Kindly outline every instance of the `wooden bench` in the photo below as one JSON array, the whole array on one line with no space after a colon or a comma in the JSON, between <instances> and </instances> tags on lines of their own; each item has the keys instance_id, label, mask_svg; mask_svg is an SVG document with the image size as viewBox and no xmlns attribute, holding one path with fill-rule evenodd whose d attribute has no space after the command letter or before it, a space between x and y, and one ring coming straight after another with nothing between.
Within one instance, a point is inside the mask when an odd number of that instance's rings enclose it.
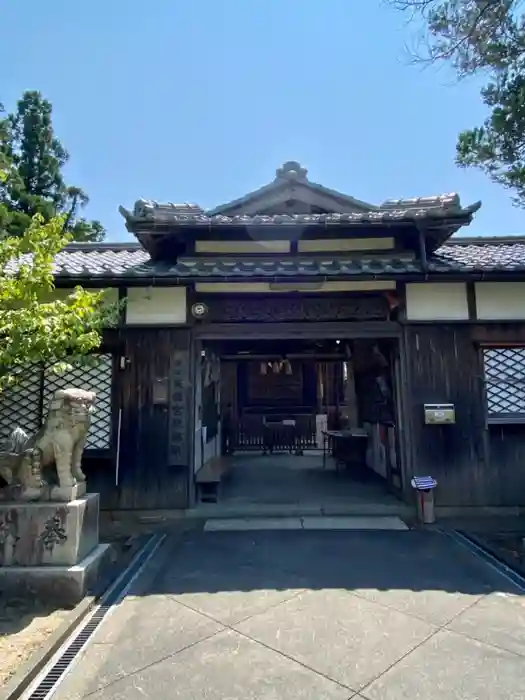
<instances>
[{"instance_id":1,"label":"wooden bench","mask_svg":"<svg viewBox=\"0 0 525 700\"><path fill-rule=\"evenodd\" d=\"M230 458L222 456L212 457L205 465L200 468L195 477L200 500L203 502L217 502L221 482L230 471L232 467L232 463Z\"/></svg>"}]
</instances>

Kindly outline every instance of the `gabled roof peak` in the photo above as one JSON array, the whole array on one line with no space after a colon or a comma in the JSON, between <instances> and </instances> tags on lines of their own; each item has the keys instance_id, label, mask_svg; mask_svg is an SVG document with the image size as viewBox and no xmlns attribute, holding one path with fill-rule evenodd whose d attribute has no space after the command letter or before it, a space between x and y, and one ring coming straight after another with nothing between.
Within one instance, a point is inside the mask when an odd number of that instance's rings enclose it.
<instances>
[{"instance_id":1,"label":"gabled roof peak","mask_svg":"<svg viewBox=\"0 0 525 700\"><path fill-rule=\"evenodd\" d=\"M333 213L341 212L370 211L377 210L376 206L311 181L308 177L308 170L297 161L285 161L282 166L277 168L275 178L269 183L240 197L207 211L208 216L221 215L267 213L291 214L296 212L291 211L287 208L279 209L290 200L294 200L305 203L322 210Z\"/></svg>"}]
</instances>

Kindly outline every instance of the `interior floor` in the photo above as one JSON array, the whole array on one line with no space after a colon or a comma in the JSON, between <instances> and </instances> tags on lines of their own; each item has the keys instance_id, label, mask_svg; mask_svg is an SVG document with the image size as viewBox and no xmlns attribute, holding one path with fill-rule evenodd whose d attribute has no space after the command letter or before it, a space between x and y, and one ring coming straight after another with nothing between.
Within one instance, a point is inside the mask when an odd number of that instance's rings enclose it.
<instances>
[{"instance_id":1,"label":"interior floor","mask_svg":"<svg viewBox=\"0 0 525 700\"><path fill-rule=\"evenodd\" d=\"M327 456L324 468L322 451L320 451L299 456L284 454L237 454L231 457L231 467L221 489L220 502L226 505L261 504L317 504L325 502L335 503L339 502L350 503L399 504L398 500L387 492L384 480L366 467L349 470L342 468L337 469L334 460Z\"/></svg>"}]
</instances>

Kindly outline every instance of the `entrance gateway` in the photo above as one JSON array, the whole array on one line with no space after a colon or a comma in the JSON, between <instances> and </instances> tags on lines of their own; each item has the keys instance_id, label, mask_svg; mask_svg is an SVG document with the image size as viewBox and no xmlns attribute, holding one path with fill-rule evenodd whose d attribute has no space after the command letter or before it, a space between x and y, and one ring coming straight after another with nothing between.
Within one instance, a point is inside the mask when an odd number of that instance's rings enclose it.
<instances>
[{"instance_id":1,"label":"entrance gateway","mask_svg":"<svg viewBox=\"0 0 525 700\"><path fill-rule=\"evenodd\" d=\"M290 291L285 294L243 296L198 294L199 322L194 326L195 349L195 479L197 500L235 505L252 504L296 504L387 503L402 492L398 427L400 421L398 380L400 327L393 319L395 311L385 294L370 292L354 295L318 295Z\"/></svg>"},{"instance_id":2,"label":"entrance gateway","mask_svg":"<svg viewBox=\"0 0 525 700\"><path fill-rule=\"evenodd\" d=\"M272 183L208 212L195 205L165 205L140 200L131 212L121 209L128 227L151 258L140 267L141 287L150 273L150 291L127 289L126 324L131 353L154 359L149 366L131 361L127 377L144 383L143 371L149 372L151 392L137 394L151 407L139 413L137 445L158 461L152 486L157 489L156 501L188 507L202 500L249 502L292 502L355 497L359 493L373 493L375 497L408 499L415 452L408 438L414 427L415 408L406 354L415 347L405 312L406 288L427 277L430 257L460 227L469 223L478 205L463 209L456 195L389 201L377 207L309 181L306 170L294 161L279 167ZM135 419L133 404L125 400L122 421L124 431ZM426 297L418 291L417 305L425 312ZM164 465L163 456L161 433L168 436ZM443 397L427 396L422 401L443 401ZM153 334L152 323L164 326ZM132 401L137 393L123 391ZM156 430L159 440L150 440Z\"/></svg>"}]
</instances>

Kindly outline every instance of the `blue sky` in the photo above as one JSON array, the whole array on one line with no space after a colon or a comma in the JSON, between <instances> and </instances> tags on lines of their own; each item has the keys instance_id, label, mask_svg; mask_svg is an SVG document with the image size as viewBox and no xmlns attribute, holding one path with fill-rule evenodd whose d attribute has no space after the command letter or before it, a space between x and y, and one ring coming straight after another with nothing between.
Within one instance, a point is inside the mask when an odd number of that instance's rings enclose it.
<instances>
[{"instance_id":1,"label":"blue sky","mask_svg":"<svg viewBox=\"0 0 525 700\"><path fill-rule=\"evenodd\" d=\"M91 199L87 215L101 220L108 229L108 240L129 240L117 208L120 204L129 207L140 197L177 202L190 201L207 208L234 199L273 179L276 168L289 159L301 161L312 180L376 204L388 198L459 192L465 205L481 198L484 206L466 233L473 236L523 233L523 211L513 206L508 192L493 184L479 171L458 169L453 162L457 132L481 122L485 114L476 82L456 84L448 71L411 65L405 47L415 29L380 0L154 0L86 0L77 3L64 0L6 0L0 4L0 55L3 66L0 99L12 108L24 89L38 89L53 103L56 132L72 156L67 171L68 182L83 187Z\"/></svg>"}]
</instances>

